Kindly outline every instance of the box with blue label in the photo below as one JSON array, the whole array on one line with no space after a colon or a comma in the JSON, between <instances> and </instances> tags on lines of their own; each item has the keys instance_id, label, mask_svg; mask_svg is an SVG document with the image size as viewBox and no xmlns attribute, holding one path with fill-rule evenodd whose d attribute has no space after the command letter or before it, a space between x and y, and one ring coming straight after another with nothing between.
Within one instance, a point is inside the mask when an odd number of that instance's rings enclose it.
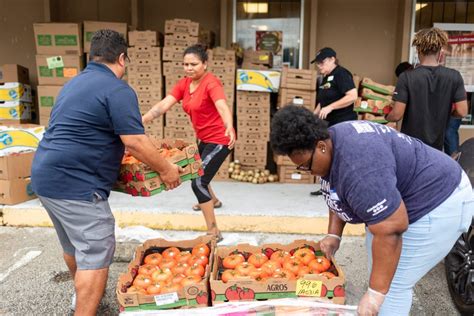
<instances>
[{"instance_id":1,"label":"box with blue label","mask_svg":"<svg viewBox=\"0 0 474 316\"><path fill-rule=\"evenodd\" d=\"M27 150L36 150L37 147L45 132L45 127L43 126L32 124L16 124L12 122L5 123L0 121L0 156L7 155L11 153L16 153Z\"/></svg>"},{"instance_id":2,"label":"box with blue label","mask_svg":"<svg viewBox=\"0 0 474 316\"><path fill-rule=\"evenodd\" d=\"M281 73L280 71L266 70L254 70L238 69L237 71L236 82L237 90L244 91L274 92L278 92L280 84Z\"/></svg>"},{"instance_id":3,"label":"box with blue label","mask_svg":"<svg viewBox=\"0 0 474 316\"><path fill-rule=\"evenodd\" d=\"M16 120L26 122L30 121L32 117L32 103L25 102L21 101L0 101L0 120Z\"/></svg>"},{"instance_id":4,"label":"box with blue label","mask_svg":"<svg viewBox=\"0 0 474 316\"><path fill-rule=\"evenodd\" d=\"M31 87L28 85L17 82L8 82L6 83L0 83L0 101L15 101L32 102L32 98Z\"/></svg>"}]
</instances>

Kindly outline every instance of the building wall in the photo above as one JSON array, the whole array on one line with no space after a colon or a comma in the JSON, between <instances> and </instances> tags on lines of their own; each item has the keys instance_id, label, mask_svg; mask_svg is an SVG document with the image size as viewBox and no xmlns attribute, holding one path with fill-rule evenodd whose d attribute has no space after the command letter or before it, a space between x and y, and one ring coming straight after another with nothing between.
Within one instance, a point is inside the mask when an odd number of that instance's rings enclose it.
<instances>
[{"instance_id":1,"label":"building wall","mask_svg":"<svg viewBox=\"0 0 474 316\"><path fill-rule=\"evenodd\" d=\"M79 22L88 21L124 22L131 25L131 0L83 0L79 1L75 0L50 0L51 14L51 21L58 22Z\"/></svg>"}]
</instances>

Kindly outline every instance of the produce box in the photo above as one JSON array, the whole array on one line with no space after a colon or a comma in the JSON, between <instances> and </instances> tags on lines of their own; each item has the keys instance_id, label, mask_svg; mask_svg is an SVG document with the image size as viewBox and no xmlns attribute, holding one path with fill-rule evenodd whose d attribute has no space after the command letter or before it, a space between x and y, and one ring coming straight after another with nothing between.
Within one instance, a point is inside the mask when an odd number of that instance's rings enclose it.
<instances>
[{"instance_id":1,"label":"produce box","mask_svg":"<svg viewBox=\"0 0 474 316\"><path fill-rule=\"evenodd\" d=\"M0 101L0 120L18 120L19 122L23 122L27 123L31 121L32 117L32 103L23 102L21 101Z\"/></svg>"},{"instance_id":2,"label":"produce box","mask_svg":"<svg viewBox=\"0 0 474 316\"><path fill-rule=\"evenodd\" d=\"M216 47L218 48L208 49L208 57L209 61L215 62L216 61L221 61L230 62L234 64L236 59L235 56L235 51L231 49L232 50L227 50L227 49L220 47Z\"/></svg>"},{"instance_id":3,"label":"produce box","mask_svg":"<svg viewBox=\"0 0 474 316\"><path fill-rule=\"evenodd\" d=\"M198 37L189 35L190 34L182 33L177 33L173 34L166 34L164 38L166 38L164 42L165 46L169 46L188 47L198 43Z\"/></svg>"},{"instance_id":4,"label":"produce box","mask_svg":"<svg viewBox=\"0 0 474 316\"><path fill-rule=\"evenodd\" d=\"M88 21L84 21L84 52L89 53L90 51L91 40L95 32L102 29L109 29L115 31L119 33L123 36L126 41L127 37L127 23L109 22Z\"/></svg>"},{"instance_id":5,"label":"produce box","mask_svg":"<svg viewBox=\"0 0 474 316\"><path fill-rule=\"evenodd\" d=\"M309 91L297 89L280 88L279 92L278 101L278 105L280 108L290 104L299 106L303 106L307 108L312 111L315 109L316 97L316 91Z\"/></svg>"},{"instance_id":6,"label":"produce box","mask_svg":"<svg viewBox=\"0 0 474 316\"><path fill-rule=\"evenodd\" d=\"M128 42L129 46L156 46L159 44L157 40L157 32L148 30L146 31L132 31L128 32Z\"/></svg>"},{"instance_id":7,"label":"produce box","mask_svg":"<svg viewBox=\"0 0 474 316\"><path fill-rule=\"evenodd\" d=\"M363 78L361 82L361 85L366 88L370 89L375 92L385 95L393 95L393 93L395 89L395 87L390 85L384 85L376 82L369 78Z\"/></svg>"},{"instance_id":8,"label":"produce box","mask_svg":"<svg viewBox=\"0 0 474 316\"><path fill-rule=\"evenodd\" d=\"M241 244L236 246L222 247L217 247L214 257L214 261L210 277L211 295L213 305L229 301L258 300L301 297L306 296L317 297L338 304L345 304L345 276L342 270L334 260L325 259L318 243L306 240L297 240L290 244L266 244L259 246L252 246L248 244Z\"/></svg>"},{"instance_id":9,"label":"produce box","mask_svg":"<svg viewBox=\"0 0 474 316\"><path fill-rule=\"evenodd\" d=\"M390 101L376 100L364 100L361 98L357 98L357 99L354 105L354 111L357 112L361 112L377 114L387 114L391 112L392 108L392 102Z\"/></svg>"},{"instance_id":10,"label":"produce box","mask_svg":"<svg viewBox=\"0 0 474 316\"><path fill-rule=\"evenodd\" d=\"M7 155L11 153L16 153L27 150L36 150L40 141L42 138L45 131L44 126L37 125L33 124L21 124L10 122L1 122L0 127L0 156Z\"/></svg>"},{"instance_id":11,"label":"produce box","mask_svg":"<svg viewBox=\"0 0 474 316\"><path fill-rule=\"evenodd\" d=\"M64 55L36 55L36 64L38 77L38 81L40 85L63 85L72 78L79 74L83 67L83 60L82 56ZM50 59L55 59L60 62L52 66L48 64L48 60L52 60Z\"/></svg>"},{"instance_id":12,"label":"produce box","mask_svg":"<svg viewBox=\"0 0 474 316\"><path fill-rule=\"evenodd\" d=\"M363 88L362 90L361 97L362 97L369 100L377 100L387 102L391 102L391 96L389 96L375 92L372 90L367 88Z\"/></svg>"},{"instance_id":13,"label":"produce box","mask_svg":"<svg viewBox=\"0 0 474 316\"><path fill-rule=\"evenodd\" d=\"M301 69L292 69L287 67L283 67L281 77L281 88L295 89L311 91L316 91L317 75L317 71L313 70Z\"/></svg>"},{"instance_id":14,"label":"produce box","mask_svg":"<svg viewBox=\"0 0 474 316\"><path fill-rule=\"evenodd\" d=\"M280 84L280 77L281 73L278 71L267 71L238 69L237 71L236 80L237 90L249 91L270 92L278 92Z\"/></svg>"},{"instance_id":15,"label":"produce box","mask_svg":"<svg viewBox=\"0 0 474 316\"><path fill-rule=\"evenodd\" d=\"M35 23L33 24L36 47L36 53L40 55L62 55L67 54L79 56L83 54L82 45L82 25L74 23Z\"/></svg>"},{"instance_id":16,"label":"produce box","mask_svg":"<svg viewBox=\"0 0 474 316\"><path fill-rule=\"evenodd\" d=\"M0 101L15 101L32 102L32 93L31 88L29 85L16 82L8 82L6 83L0 83Z\"/></svg>"},{"instance_id":17,"label":"produce box","mask_svg":"<svg viewBox=\"0 0 474 316\"><path fill-rule=\"evenodd\" d=\"M25 152L14 153L0 157L0 179L4 180L24 178L31 176L31 167L32 163L35 153L34 151L23 151Z\"/></svg>"},{"instance_id":18,"label":"produce box","mask_svg":"<svg viewBox=\"0 0 474 316\"><path fill-rule=\"evenodd\" d=\"M311 184L315 183L315 177L308 172L305 172L297 170L295 165L278 165L277 168L278 175L281 183L307 184Z\"/></svg>"},{"instance_id":19,"label":"produce box","mask_svg":"<svg viewBox=\"0 0 474 316\"><path fill-rule=\"evenodd\" d=\"M161 48L159 47L145 46L138 46L136 47L132 47L128 48L127 53L130 58L132 63L141 62L153 61L154 62L159 61L157 62L161 61Z\"/></svg>"},{"instance_id":20,"label":"produce box","mask_svg":"<svg viewBox=\"0 0 474 316\"><path fill-rule=\"evenodd\" d=\"M270 67L274 66L273 65L273 53L269 51L261 50L257 51L251 50L245 50L244 53L244 62L248 62L254 64L259 64L266 65Z\"/></svg>"},{"instance_id":21,"label":"produce box","mask_svg":"<svg viewBox=\"0 0 474 316\"><path fill-rule=\"evenodd\" d=\"M127 273L121 274L116 288L116 292L121 311L131 311L154 310L197 307L204 307L210 305L209 276L211 272L216 244L214 238L210 236L202 236L192 240L174 241L168 241L164 239L153 239L147 241L136 249L134 259L129 263Z\"/></svg>"},{"instance_id":22,"label":"produce box","mask_svg":"<svg viewBox=\"0 0 474 316\"><path fill-rule=\"evenodd\" d=\"M0 204L4 204L11 205L21 203L32 199L36 197L31 187L31 178L23 178L21 179L0 180Z\"/></svg>"},{"instance_id":23,"label":"produce box","mask_svg":"<svg viewBox=\"0 0 474 316\"><path fill-rule=\"evenodd\" d=\"M374 115L370 113L364 113L362 117L362 121L363 120L369 121L377 123L384 124L388 123L388 122L383 115Z\"/></svg>"},{"instance_id":24,"label":"produce box","mask_svg":"<svg viewBox=\"0 0 474 316\"><path fill-rule=\"evenodd\" d=\"M170 46L166 47L163 47L163 61L180 61L182 62L185 48L184 47L174 46Z\"/></svg>"},{"instance_id":25,"label":"produce box","mask_svg":"<svg viewBox=\"0 0 474 316\"><path fill-rule=\"evenodd\" d=\"M166 20L165 23L165 33L168 34L172 34L179 33L188 34L192 36L196 36L196 38L199 34L199 23L191 21L192 20L182 19L175 19L171 20Z\"/></svg>"},{"instance_id":26,"label":"produce box","mask_svg":"<svg viewBox=\"0 0 474 316\"><path fill-rule=\"evenodd\" d=\"M0 83L13 82L17 82L25 84L29 84L30 83L29 78L29 72L28 68L15 64L5 64L2 66L0 66Z\"/></svg>"}]
</instances>

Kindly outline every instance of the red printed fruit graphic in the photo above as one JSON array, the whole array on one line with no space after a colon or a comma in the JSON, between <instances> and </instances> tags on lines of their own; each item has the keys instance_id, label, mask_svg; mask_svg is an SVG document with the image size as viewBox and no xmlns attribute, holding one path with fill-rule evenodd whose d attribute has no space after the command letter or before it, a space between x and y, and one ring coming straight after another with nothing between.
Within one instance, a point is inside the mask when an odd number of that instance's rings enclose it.
<instances>
[{"instance_id":1,"label":"red printed fruit graphic","mask_svg":"<svg viewBox=\"0 0 474 316\"><path fill-rule=\"evenodd\" d=\"M141 196L147 197L151 195L149 191L145 188L141 188L140 193Z\"/></svg>"},{"instance_id":2,"label":"red printed fruit graphic","mask_svg":"<svg viewBox=\"0 0 474 316\"><path fill-rule=\"evenodd\" d=\"M385 106L383 109L383 113L385 114L389 114L391 112L392 108L389 106Z\"/></svg>"},{"instance_id":3,"label":"red printed fruit graphic","mask_svg":"<svg viewBox=\"0 0 474 316\"><path fill-rule=\"evenodd\" d=\"M255 293L252 289L246 288L245 287L240 291L239 296L241 300L251 300L255 299Z\"/></svg>"},{"instance_id":4,"label":"red printed fruit graphic","mask_svg":"<svg viewBox=\"0 0 474 316\"><path fill-rule=\"evenodd\" d=\"M196 302L201 305L209 303L208 302L208 296L207 292L200 291L196 297Z\"/></svg>"},{"instance_id":5,"label":"red printed fruit graphic","mask_svg":"<svg viewBox=\"0 0 474 316\"><path fill-rule=\"evenodd\" d=\"M214 290L211 290L211 300L214 301L216 300L216 294Z\"/></svg>"},{"instance_id":6,"label":"red printed fruit graphic","mask_svg":"<svg viewBox=\"0 0 474 316\"><path fill-rule=\"evenodd\" d=\"M240 300L239 294L242 289L236 285L233 285L226 289L225 294L226 299L230 301Z\"/></svg>"},{"instance_id":7,"label":"red printed fruit graphic","mask_svg":"<svg viewBox=\"0 0 474 316\"><path fill-rule=\"evenodd\" d=\"M344 297L345 295L345 291L344 287L343 287L339 285L335 287L333 291L334 292L334 296L337 297Z\"/></svg>"},{"instance_id":8,"label":"red printed fruit graphic","mask_svg":"<svg viewBox=\"0 0 474 316\"><path fill-rule=\"evenodd\" d=\"M324 285L322 285L321 290L321 295L319 296L323 297L326 297L327 293L327 287Z\"/></svg>"}]
</instances>

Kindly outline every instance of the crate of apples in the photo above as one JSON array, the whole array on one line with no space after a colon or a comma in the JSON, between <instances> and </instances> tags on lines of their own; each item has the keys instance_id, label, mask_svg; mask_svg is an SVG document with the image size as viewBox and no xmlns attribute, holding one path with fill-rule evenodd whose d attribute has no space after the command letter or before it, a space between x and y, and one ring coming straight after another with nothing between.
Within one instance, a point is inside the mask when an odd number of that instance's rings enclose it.
<instances>
[{"instance_id":1,"label":"crate of apples","mask_svg":"<svg viewBox=\"0 0 474 316\"><path fill-rule=\"evenodd\" d=\"M129 306L134 308L146 305L154 304L157 309L174 308L190 306L208 306L209 298L208 280L211 269L212 257L215 246L215 240L208 236L204 236L194 240L172 242L161 239L149 240L136 250L135 259L129 264L128 273L120 276L117 288L117 295L121 306L126 310Z\"/></svg>"},{"instance_id":2,"label":"crate of apples","mask_svg":"<svg viewBox=\"0 0 474 316\"><path fill-rule=\"evenodd\" d=\"M345 296L344 285L345 279L342 271L335 261L328 260L320 250L318 243L304 240L298 240L289 245L275 244L269 244L257 247L245 244L232 247L217 247L215 255L214 269L211 274L211 291L216 303L237 300L246 300L296 297L296 279L317 280L322 282L321 297L343 305Z\"/></svg>"}]
</instances>

